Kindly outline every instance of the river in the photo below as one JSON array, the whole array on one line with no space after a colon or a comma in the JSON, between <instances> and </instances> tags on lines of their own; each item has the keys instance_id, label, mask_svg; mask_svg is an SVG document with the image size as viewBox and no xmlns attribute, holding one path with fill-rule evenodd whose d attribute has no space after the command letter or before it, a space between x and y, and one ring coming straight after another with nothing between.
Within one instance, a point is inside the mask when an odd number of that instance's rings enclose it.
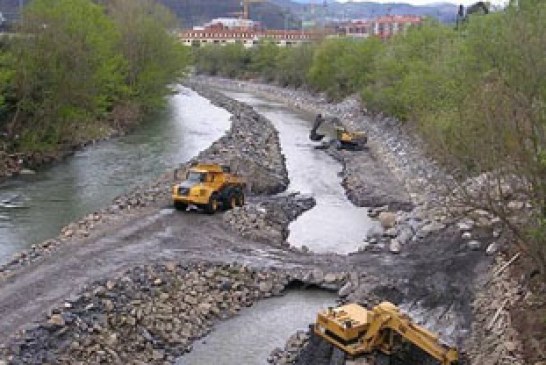
<instances>
[{"instance_id":1,"label":"river","mask_svg":"<svg viewBox=\"0 0 546 365\"><path fill-rule=\"evenodd\" d=\"M308 137L315 116L304 112L294 110L278 103L246 93L226 92L229 96L252 106L271 121L278 130L283 153L286 158L286 163L290 182L288 190L313 195L316 201L316 206L305 213L290 225L288 242L297 247L306 246L313 252L322 253L330 252L344 254L357 251L370 228L378 223L367 216L367 208L360 208L355 206L349 201L341 184L341 176L342 166L323 151L315 148L317 144L310 141ZM321 131L332 137L334 132L326 126Z\"/></svg>"},{"instance_id":2,"label":"river","mask_svg":"<svg viewBox=\"0 0 546 365\"><path fill-rule=\"evenodd\" d=\"M126 136L99 143L81 150L63 161L38 171L35 175L21 176L10 179L0 185L0 264L5 263L15 253L31 245L56 236L63 226L109 204L112 199L136 186L144 184L156 178L166 170L188 160L222 136L230 125L230 114L223 109L216 107L193 91L180 87L177 93L169 97L166 108L147 119L135 130Z\"/></svg>"},{"instance_id":3,"label":"river","mask_svg":"<svg viewBox=\"0 0 546 365\"><path fill-rule=\"evenodd\" d=\"M179 93L169 98L167 108L145 122L128 136L117 138L86 148L63 161L40 171L35 175L16 177L0 185L0 263L7 261L12 254L34 243L56 236L64 225L109 204L113 198L138 185L152 180L169 168L188 160L221 136L229 127L229 114L191 91L181 88ZM297 246L306 245L314 252L333 252L345 254L356 250L374 222L368 217L366 208L357 208L347 199L341 184L341 165L322 151L316 149L307 137L315 116L292 110L283 105L248 94L230 93L235 99L248 103L273 122L279 133L282 150L285 155L290 181L289 190L313 195L318 204L290 225L289 242ZM282 347L289 336L299 329L305 329L313 320L318 310L334 304L335 294L318 291L300 291L288 291L287 296L261 301L252 308L243 310L240 316L217 325L213 333L195 345L193 352L179 359L179 364L240 364L243 358L247 364L262 364L274 347Z\"/></svg>"},{"instance_id":4,"label":"river","mask_svg":"<svg viewBox=\"0 0 546 365\"><path fill-rule=\"evenodd\" d=\"M314 322L317 312L335 304L335 295L324 291L316 290L290 290L285 296L262 300L249 309L243 309L238 316L228 321L219 323L210 335L193 345L193 351L177 360L177 365L238 365L243 364L254 365L267 364L266 359L275 348L283 348L289 336L293 334L298 330L306 330L310 324Z\"/></svg>"}]
</instances>

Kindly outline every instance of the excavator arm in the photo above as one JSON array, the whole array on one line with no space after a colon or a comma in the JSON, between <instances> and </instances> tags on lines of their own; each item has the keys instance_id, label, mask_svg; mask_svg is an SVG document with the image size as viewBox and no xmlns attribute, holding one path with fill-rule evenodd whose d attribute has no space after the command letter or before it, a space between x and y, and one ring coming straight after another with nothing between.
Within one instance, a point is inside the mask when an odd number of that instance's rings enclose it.
<instances>
[{"instance_id":1,"label":"excavator arm","mask_svg":"<svg viewBox=\"0 0 546 365\"><path fill-rule=\"evenodd\" d=\"M411 343L421 349L440 362L441 365L456 365L458 361L458 351L441 343L437 335L414 323L407 315L400 312L399 308L389 303L384 302L374 308L375 316L384 320L378 320L380 328L377 333L386 330L394 331L400 335L402 339ZM390 351L395 344L381 341L375 344L381 346ZM371 329L376 324L372 322Z\"/></svg>"}]
</instances>

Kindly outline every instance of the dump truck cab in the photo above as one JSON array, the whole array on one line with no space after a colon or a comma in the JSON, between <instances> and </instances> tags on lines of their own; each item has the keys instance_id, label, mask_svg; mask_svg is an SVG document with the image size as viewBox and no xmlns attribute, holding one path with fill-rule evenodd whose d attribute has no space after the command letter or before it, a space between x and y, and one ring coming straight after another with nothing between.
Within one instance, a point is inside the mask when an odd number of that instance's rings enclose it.
<instances>
[{"instance_id":1,"label":"dump truck cab","mask_svg":"<svg viewBox=\"0 0 546 365\"><path fill-rule=\"evenodd\" d=\"M195 164L187 172L185 180L180 183L174 185L172 189L172 197L175 208L180 210L184 210L191 205L204 209L208 213L215 213L219 208L228 209L244 205L244 193L245 183L242 178L234 174L232 174L229 167L217 164Z\"/></svg>"},{"instance_id":2,"label":"dump truck cab","mask_svg":"<svg viewBox=\"0 0 546 365\"><path fill-rule=\"evenodd\" d=\"M458 361L458 350L442 343L437 335L416 324L405 314L400 311L398 307L388 302L384 302L369 310L357 304L353 303L319 312L314 327L314 333L353 357L378 351L386 355L391 355L406 344L410 344L434 359L442 365L456 365Z\"/></svg>"}]
</instances>

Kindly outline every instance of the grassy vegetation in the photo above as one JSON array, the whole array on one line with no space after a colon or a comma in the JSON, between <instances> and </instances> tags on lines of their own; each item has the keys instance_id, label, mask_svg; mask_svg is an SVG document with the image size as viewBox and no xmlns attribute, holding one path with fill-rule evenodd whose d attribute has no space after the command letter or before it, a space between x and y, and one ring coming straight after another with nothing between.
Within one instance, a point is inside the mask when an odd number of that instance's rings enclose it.
<instances>
[{"instance_id":1,"label":"grassy vegetation","mask_svg":"<svg viewBox=\"0 0 546 365\"><path fill-rule=\"evenodd\" d=\"M93 131L99 134L109 116L118 106L145 111L161 104L163 97L168 91L167 85L182 74L188 62L187 51L168 31L175 22L167 10L151 0L113 0L102 6L91 0L34 0L24 8L24 21L18 30L19 35L8 40L0 47L0 130L7 135L5 142L12 151L28 151L55 149L61 144L77 141L83 134Z\"/></svg>"},{"instance_id":2,"label":"grassy vegetation","mask_svg":"<svg viewBox=\"0 0 546 365\"><path fill-rule=\"evenodd\" d=\"M226 47L207 47L194 51L194 62L199 72L230 77L257 78L298 87L303 85L318 92L325 92L331 99L338 100L350 94L359 93L365 106L372 111L387 113L409 123L416 124L436 156L455 169L461 181L482 174L483 184L488 186L477 200L469 191L467 204L494 212L516 231L522 248L531 254L546 272L546 21L546 2L538 0L521 0L518 5L488 16L473 16L460 31L431 21L418 28L413 28L405 35L383 42L371 39L363 41L341 39L327 40L318 45L289 49L280 49L267 44L247 51L240 44ZM507 203L508 198L532 203L536 213L530 221L513 222Z\"/></svg>"}]
</instances>

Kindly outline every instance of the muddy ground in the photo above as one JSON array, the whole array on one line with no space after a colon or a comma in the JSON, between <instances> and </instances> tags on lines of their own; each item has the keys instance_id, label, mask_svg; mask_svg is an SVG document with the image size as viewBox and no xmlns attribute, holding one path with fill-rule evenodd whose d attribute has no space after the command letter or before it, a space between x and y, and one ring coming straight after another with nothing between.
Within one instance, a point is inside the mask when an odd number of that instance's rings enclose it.
<instances>
[{"instance_id":1,"label":"muddy ground","mask_svg":"<svg viewBox=\"0 0 546 365\"><path fill-rule=\"evenodd\" d=\"M486 228L473 230L473 236L482 244L478 250L461 237L460 227L454 224L442 225L415 236L400 253L395 255L387 251L367 251L346 256L313 254L286 249L273 244L266 239L245 238L220 215L208 216L193 212L177 212L169 208L168 191L169 179L165 177L155 188L156 197L146 204L133 208L131 214L113 213L123 217L104 224L99 224L87 235L72 235L57 246L53 252L19 267L11 266L0 285L0 342L6 345L3 352L4 356L20 360L32 347L21 341L20 331L51 319L52 310L70 298L109 279L146 264L174 262L178 265L192 265L199 261L221 265L235 263L248 266L257 271L274 269L285 272L299 272L301 281L338 289L343 285L342 297L366 304L373 304L380 299L393 301L419 316L421 320L455 344L461 345L468 335L473 318L471 305L477 283L484 278L489 262L484 251L492 239L490 229ZM254 137L232 128L222 144L212 147L212 155L234 152ZM385 172L374 174L377 169L365 169L358 172L368 179L381 182ZM386 191L392 186L392 196L400 197L400 185L384 181L380 187ZM279 160L267 162L265 172L282 171ZM282 172L269 174L281 186L287 186ZM370 190L358 189L362 202L369 198ZM59 343L51 342L47 352L53 356ZM383 201L382 205L397 204L408 199ZM243 108L240 118L252 112ZM252 120L265 122L255 115ZM256 158L262 158L261 153L255 152ZM312 358L305 363L316 364ZM258 167L265 165L254 160ZM132 201L128 196L123 202ZM219 103L226 103L222 97ZM240 139L233 137L240 134Z\"/></svg>"}]
</instances>

